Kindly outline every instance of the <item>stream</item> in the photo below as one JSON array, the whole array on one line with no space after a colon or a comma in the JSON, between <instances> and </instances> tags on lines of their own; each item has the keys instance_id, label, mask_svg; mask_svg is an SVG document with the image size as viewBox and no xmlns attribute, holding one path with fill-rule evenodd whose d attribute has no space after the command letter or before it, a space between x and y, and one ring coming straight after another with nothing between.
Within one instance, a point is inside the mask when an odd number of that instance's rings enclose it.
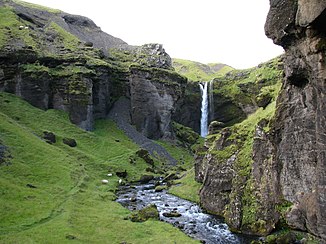
<instances>
[{"instance_id":1,"label":"stream","mask_svg":"<svg viewBox=\"0 0 326 244\"><path fill-rule=\"evenodd\" d=\"M232 233L222 219L212 215L204 213L202 209L196 204L167 193L167 191L155 192L155 184L154 182L146 184L129 186L121 186L117 194L117 202L130 210L139 210L150 204L155 204L157 207L160 214L160 219L177 227L189 236L195 239L200 240L204 243L209 244L222 244L249 243L253 240L258 240L254 237L237 234ZM176 211L182 215L179 217L165 217L163 213L177 212Z\"/></svg>"}]
</instances>

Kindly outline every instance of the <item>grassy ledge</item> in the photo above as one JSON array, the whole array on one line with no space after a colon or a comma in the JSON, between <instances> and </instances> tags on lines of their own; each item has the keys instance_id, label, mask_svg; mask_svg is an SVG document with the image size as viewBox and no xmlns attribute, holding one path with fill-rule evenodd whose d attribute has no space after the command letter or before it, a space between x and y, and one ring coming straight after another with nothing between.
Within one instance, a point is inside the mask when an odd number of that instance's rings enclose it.
<instances>
[{"instance_id":1,"label":"grassy ledge","mask_svg":"<svg viewBox=\"0 0 326 244\"><path fill-rule=\"evenodd\" d=\"M67 114L61 111L51 110L45 111L35 108L16 96L0 92L0 143L6 147L9 155L5 164L0 164L0 243L67 243L73 240L80 243L198 243L187 236L178 229L166 223L150 220L140 224L123 219L131 213L114 201L118 176L107 178L107 173L128 170L128 180L138 179L148 166L145 162L139 161L135 164L130 164L129 159L139 148L126 137L122 131L118 130L113 122L103 120L97 121L93 132L85 132L69 122ZM45 142L42 138L44 131L53 132L56 136L56 142L52 144ZM61 141L66 137L76 139L77 147L69 147ZM101 184L101 179L108 179L109 183L105 185Z\"/></svg>"}]
</instances>

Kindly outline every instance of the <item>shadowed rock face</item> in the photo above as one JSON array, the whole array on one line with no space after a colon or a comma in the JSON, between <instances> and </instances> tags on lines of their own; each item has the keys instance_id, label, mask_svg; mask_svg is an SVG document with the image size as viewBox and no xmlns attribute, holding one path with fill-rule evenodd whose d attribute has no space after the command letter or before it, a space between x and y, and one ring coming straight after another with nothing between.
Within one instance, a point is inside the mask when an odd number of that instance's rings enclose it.
<instances>
[{"instance_id":1,"label":"shadowed rock face","mask_svg":"<svg viewBox=\"0 0 326 244\"><path fill-rule=\"evenodd\" d=\"M326 62L325 58L326 46L326 1L314 0L305 1L301 0L291 1L271 1L271 8L265 26L266 34L285 49L285 77L282 89L278 99L278 104L273 128L274 134L272 140L275 150L275 156L274 167L278 170L276 178L269 178L273 184L279 184L279 190L282 197L294 204L292 210L287 214L286 218L290 226L307 231L326 239L326 161L325 153L326 143L326 101L325 97L326 89Z\"/></svg>"},{"instance_id":2,"label":"shadowed rock face","mask_svg":"<svg viewBox=\"0 0 326 244\"><path fill-rule=\"evenodd\" d=\"M242 151L235 151L230 154L227 150L233 150L229 146L237 146L237 131L232 127L230 131L222 130L215 141L206 140L206 145L209 149L205 156L198 156L196 163L196 179L204 183L200 192L201 202L206 209L224 216L232 229L248 233L266 235L273 230L282 217L290 227L309 232L325 240L326 236L326 105L325 95L326 91L326 9L326 1L276 0L270 0L271 8L266 21L265 30L268 37L272 38L275 43L285 48L284 65L284 75L283 84L277 100L274 118L269 122L263 119L257 124L253 135L246 135L250 140L254 136L252 146L251 156L239 162ZM250 167L241 172L241 165L245 165L246 161L250 162ZM218 154L219 150L228 155ZM269 127L268 131L263 129ZM233 137L229 132L234 133Z\"/></svg>"},{"instance_id":3,"label":"shadowed rock face","mask_svg":"<svg viewBox=\"0 0 326 244\"><path fill-rule=\"evenodd\" d=\"M161 138L170 139L174 138L172 127L172 116L174 112L177 100L184 94L184 87L186 83L186 79L182 77L166 71L157 69L157 70L151 72L147 69L137 68L133 67L131 70L130 86L131 108L131 114L132 122L141 133L147 137L153 139L157 139Z\"/></svg>"}]
</instances>

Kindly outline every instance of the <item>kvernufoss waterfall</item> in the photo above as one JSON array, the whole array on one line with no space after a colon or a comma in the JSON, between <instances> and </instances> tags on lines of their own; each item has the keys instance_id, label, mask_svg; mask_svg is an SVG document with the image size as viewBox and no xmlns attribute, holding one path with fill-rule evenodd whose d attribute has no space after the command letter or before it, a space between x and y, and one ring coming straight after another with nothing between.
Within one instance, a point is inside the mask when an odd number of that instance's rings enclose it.
<instances>
[{"instance_id":1,"label":"kvernufoss waterfall","mask_svg":"<svg viewBox=\"0 0 326 244\"><path fill-rule=\"evenodd\" d=\"M215 63L203 64L196 61L173 58L163 49L163 44L153 43L135 46L105 32L89 18L18 0L0 0L0 244L15 243L92 243L124 244L163 243L194 244L200 242L210 244L326 244L326 0L262 0L271 5L264 28L266 36L285 50L283 54L246 69L237 69L221 62L217 56ZM126 10L134 2L148 12L145 1L128 0L118 14L127 19ZM105 1L95 1L86 4L93 7L103 7ZM256 8L243 9L236 5L244 14L253 14ZM161 5L153 14L159 13L167 27ZM160 31L159 24L145 14L147 23L151 20ZM193 28L191 35L202 35L198 28ZM237 45L247 49L240 38L235 40ZM110 1L106 1L109 6L108 13L114 11ZM215 23L216 33L221 33L219 24ZM237 32L235 28L224 25L231 32ZM238 17L228 15L232 20L241 21ZM140 38L139 24L134 28ZM218 38L229 38L228 32ZM178 17L183 9L175 9ZM216 44L210 48L226 48ZM199 51L195 46L186 50ZM237 0L246 6L248 1ZM205 8L204 1L197 5ZM140 15L136 7L132 12ZM205 46L207 38L201 37ZM147 24L140 27L150 28Z\"/></svg>"},{"instance_id":2,"label":"kvernufoss waterfall","mask_svg":"<svg viewBox=\"0 0 326 244\"><path fill-rule=\"evenodd\" d=\"M199 85L201 93L201 109L200 130L200 135L205 138L208 134L208 129L209 123L213 120L214 116L214 107L213 88L214 80L209 81L211 82L207 82L199 83Z\"/></svg>"}]
</instances>

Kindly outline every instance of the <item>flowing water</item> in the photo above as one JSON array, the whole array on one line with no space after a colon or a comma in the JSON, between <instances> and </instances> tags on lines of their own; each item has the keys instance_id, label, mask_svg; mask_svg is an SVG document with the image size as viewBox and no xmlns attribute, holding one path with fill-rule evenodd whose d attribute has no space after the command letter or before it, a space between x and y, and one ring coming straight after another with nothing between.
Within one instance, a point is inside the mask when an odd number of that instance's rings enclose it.
<instances>
[{"instance_id":1,"label":"flowing water","mask_svg":"<svg viewBox=\"0 0 326 244\"><path fill-rule=\"evenodd\" d=\"M249 243L256 238L254 237L239 235L230 232L227 225L223 221L223 220L215 216L204 213L200 207L194 203L188 201L167 193L165 190L162 192L155 192L154 188L156 184L152 183L143 185L127 186L121 186L119 191L117 193L118 198L117 201L125 207L131 210L138 210L150 204L155 204L159 211L161 220L169 223L179 228L192 238L200 240L207 244L222 244ZM162 213L176 211L182 215L179 217L164 217Z\"/></svg>"},{"instance_id":2,"label":"flowing water","mask_svg":"<svg viewBox=\"0 0 326 244\"><path fill-rule=\"evenodd\" d=\"M208 104L209 101L208 96L208 82L206 82L203 84L199 83L200 88L202 97L201 110L201 123L200 121L201 129L201 135L202 137L206 137L208 133L208 113L209 115Z\"/></svg>"},{"instance_id":3,"label":"flowing water","mask_svg":"<svg viewBox=\"0 0 326 244\"><path fill-rule=\"evenodd\" d=\"M213 88L214 83L214 79L209 82L209 92L208 90L209 96L209 117L210 121L213 121L214 119L214 99L213 94L214 86Z\"/></svg>"}]
</instances>

